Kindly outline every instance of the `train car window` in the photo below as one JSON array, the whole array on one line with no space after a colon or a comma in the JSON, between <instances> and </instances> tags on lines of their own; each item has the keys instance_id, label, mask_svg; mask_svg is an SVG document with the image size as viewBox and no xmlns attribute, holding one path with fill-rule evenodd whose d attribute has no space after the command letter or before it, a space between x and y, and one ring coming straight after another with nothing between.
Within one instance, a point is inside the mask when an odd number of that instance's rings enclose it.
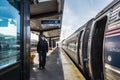
<instances>
[{"instance_id":1,"label":"train car window","mask_svg":"<svg viewBox=\"0 0 120 80\"><path fill-rule=\"evenodd\" d=\"M76 50L76 41L75 43L74 50Z\"/></svg>"},{"instance_id":2,"label":"train car window","mask_svg":"<svg viewBox=\"0 0 120 80\"><path fill-rule=\"evenodd\" d=\"M76 42L75 41L71 41L70 43L69 41L68 49L69 49L74 52L76 51Z\"/></svg>"},{"instance_id":3,"label":"train car window","mask_svg":"<svg viewBox=\"0 0 120 80\"><path fill-rule=\"evenodd\" d=\"M120 19L120 12L119 10L118 16Z\"/></svg>"},{"instance_id":4,"label":"train car window","mask_svg":"<svg viewBox=\"0 0 120 80\"><path fill-rule=\"evenodd\" d=\"M19 4L20 6L20 0L0 0L0 69L4 68L8 66L16 63L20 61L20 12L19 8L20 10Z\"/></svg>"}]
</instances>

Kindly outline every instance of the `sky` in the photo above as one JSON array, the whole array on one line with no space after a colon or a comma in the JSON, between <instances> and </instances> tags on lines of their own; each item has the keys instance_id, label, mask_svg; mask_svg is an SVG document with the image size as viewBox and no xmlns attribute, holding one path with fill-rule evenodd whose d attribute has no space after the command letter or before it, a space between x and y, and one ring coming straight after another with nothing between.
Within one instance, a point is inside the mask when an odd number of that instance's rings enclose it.
<instances>
[{"instance_id":1,"label":"sky","mask_svg":"<svg viewBox=\"0 0 120 80\"><path fill-rule=\"evenodd\" d=\"M62 25L61 32L61 36L60 41L61 41L69 36L79 28L92 18L104 8L111 2L114 0L65 0L64 7L63 16Z\"/></svg>"},{"instance_id":2,"label":"sky","mask_svg":"<svg viewBox=\"0 0 120 80\"><path fill-rule=\"evenodd\" d=\"M60 41L61 41L69 36L71 35L69 34L71 34L83 25L92 18L104 8L111 2L114 0L65 0L64 7L63 16L62 23L61 34ZM31 34L31 39L38 39L38 38L35 34Z\"/></svg>"}]
</instances>

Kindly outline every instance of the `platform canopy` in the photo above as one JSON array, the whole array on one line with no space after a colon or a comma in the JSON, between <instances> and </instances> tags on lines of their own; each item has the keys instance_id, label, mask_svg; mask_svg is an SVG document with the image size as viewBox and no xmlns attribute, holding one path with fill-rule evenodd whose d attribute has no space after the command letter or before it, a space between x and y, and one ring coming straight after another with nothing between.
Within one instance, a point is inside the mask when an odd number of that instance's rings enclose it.
<instances>
[{"instance_id":1,"label":"platform canopy","mask_svg":"<svg viewBox=\"0 0 120 80\"><path fill-rule=\"evenodd\" d=\"M63 10L64 4L64 0L31 0L30 11L30 25L32 33L38 34L38 35L43 32L43 33L46 37L47 38L51 38L51 40L53 40L58 41L60 38L61 26L62 20Z\"/></svg>"}]
</instances>

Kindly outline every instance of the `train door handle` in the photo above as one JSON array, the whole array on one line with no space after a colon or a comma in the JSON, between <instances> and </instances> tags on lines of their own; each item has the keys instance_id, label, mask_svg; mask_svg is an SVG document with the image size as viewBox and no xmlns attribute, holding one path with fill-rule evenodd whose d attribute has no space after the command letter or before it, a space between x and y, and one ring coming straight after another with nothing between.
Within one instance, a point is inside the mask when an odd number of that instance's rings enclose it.
<instances>
[{"instance_id":1,"label":"train door handle","mask_svg":"<svg viewBox=\"0 0 120 80\"><path fill-rule=\"evenodd\" d=\"M89 60L88 58L84 58L83 61L85 61L85 62Z\"/></svg>"}]
</instances>

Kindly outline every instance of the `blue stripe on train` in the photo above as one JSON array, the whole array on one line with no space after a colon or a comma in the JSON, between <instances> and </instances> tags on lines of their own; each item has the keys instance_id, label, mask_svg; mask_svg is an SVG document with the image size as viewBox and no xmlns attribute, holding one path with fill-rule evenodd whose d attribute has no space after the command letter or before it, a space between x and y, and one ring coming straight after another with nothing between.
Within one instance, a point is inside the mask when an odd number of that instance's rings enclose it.
<instances>
[{"instance_id":1,"label":"blue stripe on train","mask_svg":"<svg viewBox=\"0 0 120 80\"><path fill-rule=\"evenodd\" d=\"M120 35L118 36L106 37L105 40L105 45L104 48L105 46L104 51L105 63L109 64L116 67L120 68Z\"/></svg>"}]
</instances>

